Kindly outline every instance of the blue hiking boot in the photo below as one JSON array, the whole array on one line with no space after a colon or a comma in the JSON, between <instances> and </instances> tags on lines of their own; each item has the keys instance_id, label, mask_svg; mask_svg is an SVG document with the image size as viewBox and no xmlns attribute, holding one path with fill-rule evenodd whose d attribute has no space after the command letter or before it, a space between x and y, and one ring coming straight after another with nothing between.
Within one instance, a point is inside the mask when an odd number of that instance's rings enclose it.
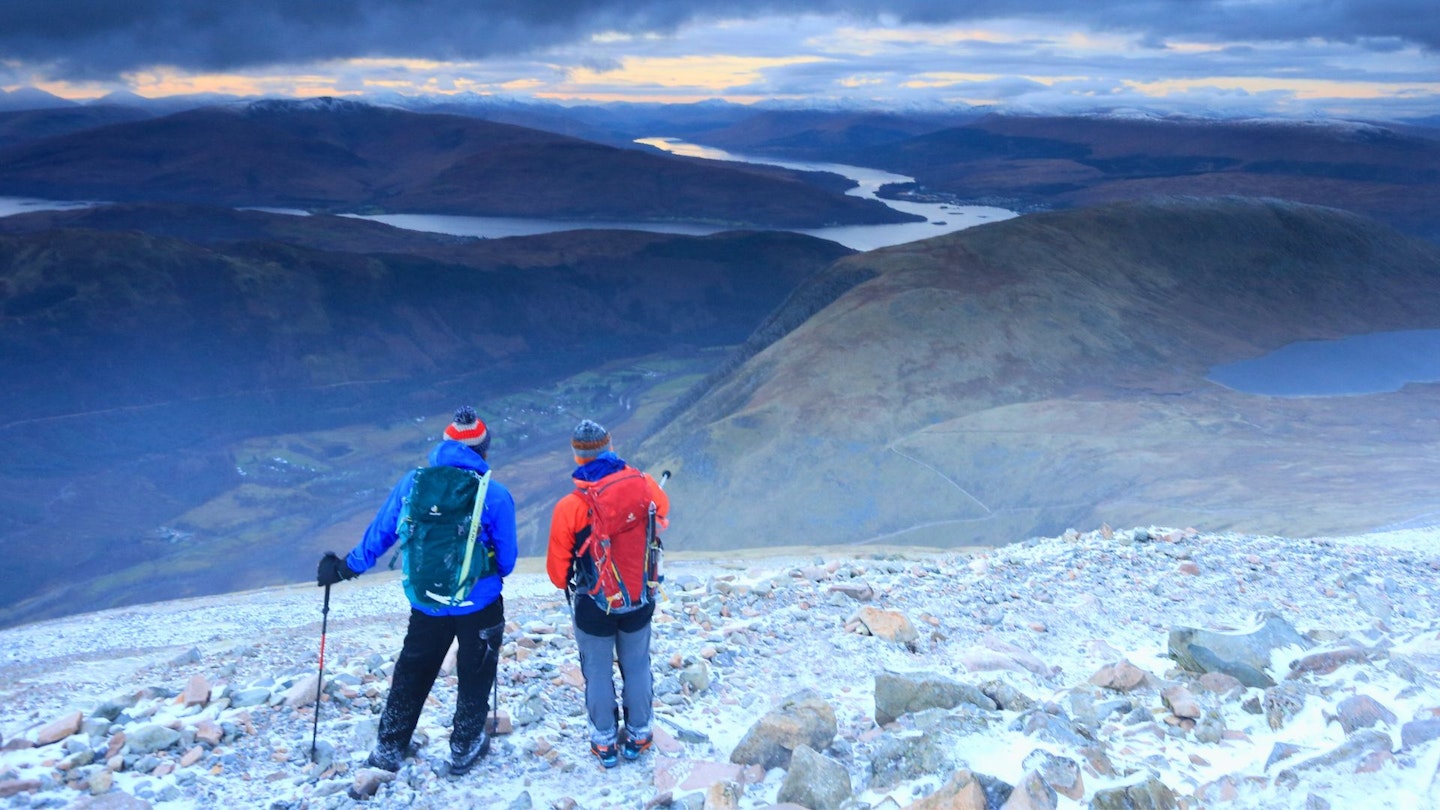
<instances>
[{"instance_id":1,"label":"blue hiking boot","mask_svg":"<svg viewBox=\"0 0 1440 810\"><path fill-rule=\"evenodd\" d=\"M597 757L602 765L607 769L615 767L618 763L618 756L617 745L613 744L604 745L592 743L591 748L591 753Z\"/></svg>"}]
</instances>

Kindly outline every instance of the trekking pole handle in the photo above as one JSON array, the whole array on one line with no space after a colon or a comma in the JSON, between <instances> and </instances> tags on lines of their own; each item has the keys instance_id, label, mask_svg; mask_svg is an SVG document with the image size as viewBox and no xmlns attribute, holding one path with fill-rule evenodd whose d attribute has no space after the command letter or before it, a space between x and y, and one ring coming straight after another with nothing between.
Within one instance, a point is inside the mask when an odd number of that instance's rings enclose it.
<instances>
[{"instance_id":1,"label":"trekking pole handle","mask_svg":"<svg viewBox=\"0 0 1440 810\"><path fill-rule=\"evenodd\" d=\"M671 475L671 471L665 469L661 474L658 484L662 490Z\"/></svg>"}]
</instances>

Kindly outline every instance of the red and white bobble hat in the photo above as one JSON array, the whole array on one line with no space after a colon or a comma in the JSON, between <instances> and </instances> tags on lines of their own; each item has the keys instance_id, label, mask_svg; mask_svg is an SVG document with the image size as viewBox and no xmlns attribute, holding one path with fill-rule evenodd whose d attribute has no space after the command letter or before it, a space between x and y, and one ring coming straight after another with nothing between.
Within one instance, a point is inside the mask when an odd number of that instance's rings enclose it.
<instances>
[{"instance_id":1,"label":"red and white bobble hat","mask_svg":"<svg viewBox=\"0 0 1440 810\"><path fill-rule=\"evenodd\" d=\"M487 427L479 417L473 407L464 406L456 410L453 422L445 428L444 433L445 438L463 443L483 454L488 447L490 438Z\"/></svg>"}]
</instances>

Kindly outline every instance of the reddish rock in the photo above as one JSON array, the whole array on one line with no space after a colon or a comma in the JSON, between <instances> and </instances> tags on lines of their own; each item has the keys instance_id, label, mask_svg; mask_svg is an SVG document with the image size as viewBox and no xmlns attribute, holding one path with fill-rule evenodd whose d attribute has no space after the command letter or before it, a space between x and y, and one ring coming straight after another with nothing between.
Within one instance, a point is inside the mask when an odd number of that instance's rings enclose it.
<instances>
[{"instance_id":1,"label":"reddish rock","mask_svg":"<svg viewBox=\"0 0 1440 810\"><path fill-rule=\"evenodd\" d=\"M213 720L205 719L198 723L195 728L195 739L199 742L203 743L213 748L219 744L223 737L223 728Z\"/></svg>"},{"instance_id":2,"label":"reddish rock","mask_svg":"<svg viewBox=\"0 0 1440 810\"><path fill-rule=\"evenodd\" d=\"M1123 693L1127 693L1145 684L1149 674L1127 661L1123 660L1112 665L1103 668L1093 675L1089 682L1099 687Z\"/></svg>"},{"instance_id":3,"label":"reddish rock","mask_svg":"<svg viewBox=\"0 0 1440 810\"><path fill-rule=\"evenodd\" d=\"M185 768L192 766L200 760L204 755L204 751L203 747L197 745L188 750L181 758L179 763L180 767Z\"/></svg>"},{"instance_id":4,"label":"reddish rock","mask_svg":"<svg viewBox=\"0 0 1440 810\"><path fill-rule=\"evenodd\" d=\"M197 674L191 677L180 696L179 701L184 707L203 706L210 701L211 685L203 675Z\"/></svg>"},{"instance_id":5,"label":"reddish rock","mask_svg":"<svg viewBox=\"0 0 1440 810\"><path fill-rule=\"evenodd\" d=\"M38 792L43 784L38 779L5 779L0 781L0 798L5 798L13 796L23 792Z\"/></svg>"},{"instance_id":6,"label":"reddish rock","mask_svg":"<svg viewBox=\"0 0 1440 810\"><path fill-rule=\"evenodd\" d=\"M943 788L933 794L909 805L909 810L987 810L987 801L982 787L971 771L963 769L953 775Z\"/></svg>"},{"instance_id":7,"label":"reddish rock","mask_svg":"<svg viewBox=\"0 0 1440 810\"><path fill-rule=\"evenodd\" d=\"M1177 718L1199 719L1202 714L1199 703L1186 687L1178 685L1164 689L1161 695L1163 702Z\"/></svg>"},{"instance_id":8,"label":"reddish rock","mask_svg":"<svg viewBox=\"0 0 1440 810\"><path fill-rule=\"evenodd\" d=\"M66 739L79 731L83 722L83 715L79 710L56 719L39 730L36 739L36 745L43 746Z\"/></svg>"},{"instance_id":9,"label":"reddish rock","mask_svg":"<svg viewBox=\"0 0 1440 810\"><path fill-rule=\"evenodd\" d=\"M1354 695L1343 700L1337 707L1336 718L1347 735L1358 729L1369 728L1381 722L1391 725L1397 724L1397 717L1391 711L1372 698L1366 695Z\"/></svg>"},{"instance_id":10,"label":"reddish rock","mask_svg":"<svg viewBox=\"0 0 1440 810\"><path fill-rule=\"evenodd\" d=\"M918 632L908 618L903 613L866 606L861 608L858 613L858 618L872 635L890 642L904 644L918 639Z\"/></svg>"}]
</instances>

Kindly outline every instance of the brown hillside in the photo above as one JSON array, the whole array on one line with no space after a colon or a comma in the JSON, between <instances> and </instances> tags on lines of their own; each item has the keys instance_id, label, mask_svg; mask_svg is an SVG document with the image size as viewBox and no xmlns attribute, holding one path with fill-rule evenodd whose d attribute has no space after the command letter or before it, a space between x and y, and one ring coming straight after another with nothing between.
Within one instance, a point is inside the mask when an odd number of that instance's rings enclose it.
<instances>
[{"instance_id":1,"label":"brown hillside","mask_svg":"<svg viewBox=\"0 0 1440 810\"><path fill-rule=\"evenodd\" d=\"M307 102L258 102L246 106L201 108L160 118L94 128L0 149L0 194L58 199L140 200L254 206L277 206L341 212L373 211L626 220L685 220L796 228L841 224L901 222L913 219L876 201L856 198L808 181L808 174L770 168L746 168L600 145L547 132L452 115L422 114L349 102L318 100Z\"/></svg>"},{"instance_id":2,"label":"brown hillside","mask_svg":"<svg viewBox=\"0 0 1440 810\"><path fill-rule=\"evenodd\" d=\"M685 507L676 542L705 548L803 543L907 542L949 546L1005 542L1076 526L1196 523L1295 533L1359 529L1433 510L1440 432L1419 410L1434 407L1435 387L1414 386L1394 395L1282 400L1242 395L1204 381L1210 366L1271 351L1290 342L1394 329L1440 327L1440 251L1351 214L1284 203L1231 200L1123 204L1026 217L843 259L830 272L871 277L736 370L641 448L647 461L676 470L672 496Z\"/></svg>"}]
</instances>

